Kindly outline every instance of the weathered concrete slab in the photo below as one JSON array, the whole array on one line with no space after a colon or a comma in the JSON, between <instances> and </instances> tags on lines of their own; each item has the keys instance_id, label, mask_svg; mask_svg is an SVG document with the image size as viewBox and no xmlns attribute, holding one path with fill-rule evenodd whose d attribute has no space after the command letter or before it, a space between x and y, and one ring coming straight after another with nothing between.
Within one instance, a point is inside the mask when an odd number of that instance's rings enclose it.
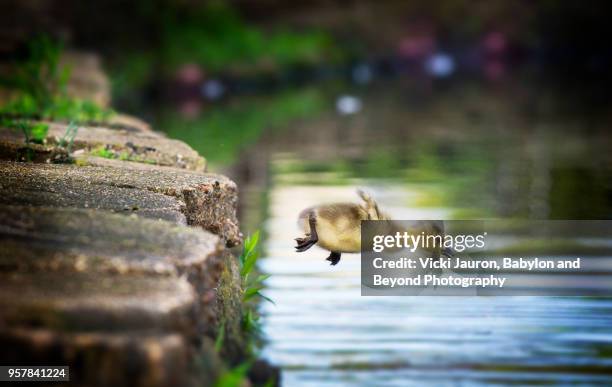
<instances>
[{"instance_id":1,"label":"weathered concrete slab","mask_svg":"<svg viewBox=\"0 0 612 387\"><path fill-rule=\"evenodd\" d=\"M0 203L5 204L36 206L69 207L99 209L128 215L132 214L153 219L162 219L186 226L186 218L182 211L183 204L176 198L159 193L143 190L103 185L84 184L78 180L67 178L57 178L49 179L41 175L29 176L25 179L22 175L7 172L0 177Z\"/></svg>"},{"instance_id":2,"label":"weathered concrete slab","mask_svg":"<svg viewBox=\"0 0 612 387\"><path fill-rule=\"evenodd\" d=\"M210 278L199 278L211 288L215 287L221 270L217 262L223 249L218 237L204 231L188 227L178 226L168 222L148 220L137 217L127 217L100 211L41 207L0 206L0 240L3 247L0 251L0 266L3 273L22 272L79 272L92 271L116 274L136 273L189 275L191 270L196 272L207 271Z\"/></svg>"},{"instance_id":3,"label":"weathered concrete slab","mask_svg":"<svg viewBox=\"0 0 612 387\"><path fill-rule=\"evenodd\" d=\"M23 141L0 141L0 160L5 160L27 162L44 163L59 162L69 159L69 155L65 149L53 145L33 144L26 145Z\"/></svg>"},{"instance_id":4,"label":"weathered concrete slab","mask_svg":"<svg viewBox=\"0 0 612 387\"><path fill-rule=\"evenodd\" d=\"M146 122L136 117L124 114L117 113L112 116L105 122L105 126L111 128L145 132L151 132L152 130L151 126Z\"/></svg>"},{"instance_id":5,"label":"weathered concrete slab","mask_svg":"<svg viewBox=\"0 0 612 387\"><path fill-rule=\"evenodd\" d=\"M198 336L200 297L174 263L182 260L183 269L189 271L189 266L199 269L215 250L217 238L204 232L163 222L127 217L89 210L60 209L2 206L0 210L0 262L2 266L0 278L0 357L5 361L30 364L36 359L46 364L60 360L74 368L76 380L103 386L110 379L114 385L165 385L171 378L179 378L187 369L185 364L190 347L184 343ZM101 366L107 374L99 372Z\"/></svg>"},{"instance_id":6,"label":"weathered concrete slab","mask_svg":"<svg viewBox=\"0 0 612 387\"><path fill-rule=\"evenodd\" d=\"M0 162L0 203L7 204L15 203L36 206L46 203L52 205L103 209L125 214L129 213L140 214L147 217L160 218L182 223L184 217L189 225L201 227L219 236L230 246L240 243L241 238L236 217L237 195L237 188L234 182L221 175L193 173L172 168L161 168L107 159L105 166L86 166Z\"/></svg>"},{"instance_id":7,"label":"weathered concrete slab","mask_svg":"<svg viewBox=\"0 0 612 387\"><path fill-rule=\"evenodd\" d=\"M218 237L201 230L135 217L128 217L99 211L37 207L0 206L0 270L3 274L0 287L0 316L10 312L11 299L20 299L17 305L38 311L32 315L43 315L42 310L36 305L52 305L51 310L56 312L62 308L62 300L82 311L88 309L88 300L95 300L92 309L97 302L103 313L95 318L104 326L109 325L113 318L118 319L113 325L129 326L145 313L140 308L147 304L147 294L156 295L156 286L161 286L169 301L171 295L164 288L179 285L186 279L191 284L190 289L198 296L191 308L196 319L192 331L201 333L209 331L209 325L216 321L215 293L223 267L223 248ZM99 287L105 280L113 288L107 292ZM163 305L163 294L158 300L151 299L151 304ZM127 297L125 302L110 303L113 299L120 300L123 293ZM79 293L85 294L85 300L79 301ZM64 316L60 321L68 321L70 317ZM24 300L18 293L24 290ZM70 299L71 292L75 292L74 299ZM45 288L50 292L47 299ZM121 292L115 294L112 289Z\"/></svg>"},{"instance_id":8,"label":"weathered concrete slab","mask_svg":"<svg viewBox=\"0 0 612 387\"><path fill-rule=\"evenodd\" d=\"M164 166L168 166L202 172L206 167L206 161L194 150L182 141L167 138L159 133L143 129L142 125L134 123L126 126L115 125L111 127L79 125L72 146L72 151L82 155L98 155L102 154L109 158ZM6 154L12 147L24 145L23 135L19 132L11 129L0 128L0 143L4 143L0 148L6 148L0 155L5 154L3 159L14 160L18 158L14 155ZM49 128L46 140L47 145L56 146L66 138L68 124L57 122L47 122Z\"/></svg>"},{"instance_id":9,"label":"weathered concrete slab","mask_svg":"<svg viewBox=\"0 0 612 387\"><path fill-rule=\"evenodd\" d=\"M12 206L0 206L0 346L0 364L16 364L37 359L46 364L52 359L75 367L76 380L93 385L147 386L180 384L192 371L194 356L202 356L202 348L194 347L194 343L201 342L203 334L211 334L219 319L216 303L216 291L226 255L219 237L196 228L179 226L172 223L85 209ZM102 364L104 372L100 371L95 362Z\"/></svg>"},{"instance_id":10,"label":"weathered concrete slab","mask_svg":"<svg viewBox=\"0 0 612 387\"><path fill-rule=\"evenodd\" d=\"M99 126L80 126L74 141L74 150L82 149L89 153L100 152L100 149L104 149L113 154L112 158L187 169L195 171L204 171L206 166L205 159L194 150L182 141L167 138L153 131L135 131L123 128L110 128ZM55 123L49 125L48 139L53 143L57 143L66 133L67 125Z\"/></svg>"},{"instance_id":11,"label":"weathered concrete slab","mask_svg":"<svg viewBox=\"0 0 612 387\"><path fill-rule=\"evenodd\" d=\"M186 279L172 275L152 275L148 273L124 273L120 275L94 270L87 272L80 271L30 272L13 272L0 275L0 325L4 327L44 327L57 331L116 331L137 330L184 333L187 337L196 335L196 327L193 312L196 300L195 292Z\"/></svg>"}]
</instances>

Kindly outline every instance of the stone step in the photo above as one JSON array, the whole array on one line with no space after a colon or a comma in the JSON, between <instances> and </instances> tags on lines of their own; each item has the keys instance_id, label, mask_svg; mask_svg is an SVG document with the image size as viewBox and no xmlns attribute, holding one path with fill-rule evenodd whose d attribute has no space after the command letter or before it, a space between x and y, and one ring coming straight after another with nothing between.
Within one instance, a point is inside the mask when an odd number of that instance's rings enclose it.
<instances>
[{"instance_id":1,"label":"stone step","mask_svg":"<svg viewBox=\"0 0 612 387\"><path fill-rule=\"evenodd\" d=\"M152 130L151 126L146 122L139 118L132 116L126 114L116 113L109 118L105 124L105 126L111 128L128 130L146 132L151 132Z\"/></svg>"},{"instance_id":2,"label":"stone step","mask_svg":"<svg viewBox=\"0 0 612 387\"><path fill-rule=\"evenodd\" d=\"M69 179L47 179L38 175L24 179L19 175L7 173L0 177L0 188L1 194L0 203L19 205L86 208L99 209L128 215L132 214L153 219L161 219L174 222L183 225L187 224L185 216L182 211L182 204L176 198L159 193L143 190L137 190L129 188L101 185L83 184L79 180Z\"/></svg>"},{"instance_id":3,"label":"stone step","mask_svg":"<svg viewBox=\"0 0 612 387\"><path fill-rule=\"evenodd\" d=\"M206 167L206 161L194 150L182 141L170 139L159 133L149 130L145 130L146 124L120 116L106 126L84 125L80 123L73 142L71 150L81 156L102 154L109 158L165 166L170 166L194 171L203 172ZM17 146L24 146L24 135L16 130L5 128L0 128L0 155L9 160L18 160L17 155L11 155L10 151ZM46 142L50 146L57 146L67 137L68 123L45 121L49 126Z\"/></svg>"},{"instance_id":4,"label":"stone step","mask_svg":"<svg viewBox=\"0 0 612 387\"><path fill-rule=\"evenodd\" d=\"M208 310L208 303L214 302L215 292L223 267L223 248L218 237L204 231L163 221L156 221L135 217L128 217L92 210L64 209L41 207L0 206L0 267L4 282L16 290L27 288L44 293L44 289L61 291L66 286L66 297L84 284L91 284L93 291L105 297L107 292L96 290L95 286L103 286L102 281L112 282L117 290L125 289L126 298L131 290L135 301L144 303L148 292L154 293L156 280L161 286L167 281L178 284L186 278L191 284L198 297L196 305L198 322L200 329L215 320L214 310ZM45 297L26 296L35 303ZM3 295L10 294L10 287L2 290ZM109 290L108 297L119 297L122 293L115 295ZM83 301L95 298L89 293ZM129 317L131 312L126 308L124 315ZM77 293L72 303L81 296ZM149 277L156 279L149 284ZM62 275L67 280L61 281ZM143 294L139 289L146 289Z\"/></svg>"},{"instance_id":5,"label":"stone step","mask_svg":"<svg viewBox=\"0 0 612 387\"><path fill-rule=\"evenodd\" d=\"M185 278L170 274L133 273L125 272L121 274L93 270L86 272L63 270L62 271L20 272L0 273L0 318L2 327L36 328L41 326L58 332L81 331L127 331L132 330L162 332L179 332L188 337L193 337L197 333L194 313L196 294Z\"/></svg>"},{"instance_id":6,"label":"stone step","mask_svg":"<svg viewBox=\"0 0 612 387\"><path fill-rule=\"evenodd\" d=\"M79 166L71 164L37 164L0 161L0 204L15 204L36 206L45 205L51 206L89 208L111 211L122 214L134 214L145 217L175 221L180 224L186 223L192 226L199 226L221 237L229 247L241 243L241 238L236 217L237 195L237 188L234 182L221 175L196 173L174 168L164 168L142 164L103 159L96 166Z\"/></svg>"},{"instance_id":7,"label":"stone step","mask_svg":"<svg viewBox=\"0 0 612 387\"><path fill-rule=\"evenodd\" d=\"M155 386L182 385L196 356L202 356L203 334L211 332L211 326L217 323L216 288L223 270L224 248L218 237L205 231L172 223L88 209L60 208L0 205L0 346L0 364L65 364L71 367L76 382L80 385Z\"/></svg>"}]
</instances>

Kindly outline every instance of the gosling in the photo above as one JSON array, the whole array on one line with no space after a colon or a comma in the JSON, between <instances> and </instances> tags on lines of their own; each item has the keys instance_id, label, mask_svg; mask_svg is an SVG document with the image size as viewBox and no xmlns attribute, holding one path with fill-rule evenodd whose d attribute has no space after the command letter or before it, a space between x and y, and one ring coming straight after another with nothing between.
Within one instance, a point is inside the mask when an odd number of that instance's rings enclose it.
<instances>
[{"instance_id":1,"label":"gosling","mask_svg":"<svg viewBox=\"0 0 612 387\"><path fill-rule=\"evenodd\" d=\"M404 231L406 228L392 220L388 215L380 210L377 203L365 192L358 189L357 193L364 202L359 204L351 203L337 203L310 207L301 212L298 219L298 223L305 232L305 237L294 239L298 243L295 247L297 252L304 252L316 244L324 249L330 251L330 255L325 259L335 266L341 260L341 253L356 253L361 251L361 220L383 220L387 222L379 226L379 234L384 235L392 235L397 231ZM440 235L444 238L444 223L440 221L418 221L406 230L417 235L423 231L426 235ZM450 249L437 246L424 250L437 260L441 256L452 257L455 253ZM372 246L366 246L368 250Z\"/></svg>"},{"instance_id":2,"label":"gosling","mask_svg":"<svg viewBox=\"0 0 612 387\"><path fill-rule=\"evenodd\" d=\"M325 260L330 261L331 265L335 265L341 260L341 253L356 253L361 251L361 220L389 220L388 216L379 210L377 203L365 192L358 189L357 193L364 202L359 204L351 203L337 203L317 206L306 209L299 214L298 223L305 232L305 237L294 239L298 243L295 247L297 252L304 252L316 244L324 249L330 251L330 256Z\"/></svg>"}]
</instances>

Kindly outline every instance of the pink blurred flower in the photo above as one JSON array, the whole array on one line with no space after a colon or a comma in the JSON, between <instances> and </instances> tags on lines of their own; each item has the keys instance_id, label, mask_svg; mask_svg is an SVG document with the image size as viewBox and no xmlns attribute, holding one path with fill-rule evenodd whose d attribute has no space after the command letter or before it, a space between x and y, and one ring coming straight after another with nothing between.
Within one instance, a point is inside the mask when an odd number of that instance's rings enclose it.
<instances>
[{"instance_id":1,"label":"pink blurred flower","mask_svg":"<svg viewBox=\"0 0 612 387\"><path fill-rule=\"evenodd\" d=\"M488 54L492 54L494 55L503 53L506 49L507 45L507 39L505 35L500 32L494 31L488 33L483 40L483 47L484 51Z\"/></svg>"},{"instance_id":2,"label":"pink blurred flower","mask_svg":"<svg viewBox=\"0 0 612 387\"><path fill-rule=\"evenodd\" d=\"M204 77L204 72L199 65L195 64L184 64L177 70L176 74L176 78L178 82L186 84L199 84L203 81Z\"/></svg>"}]
</instances>

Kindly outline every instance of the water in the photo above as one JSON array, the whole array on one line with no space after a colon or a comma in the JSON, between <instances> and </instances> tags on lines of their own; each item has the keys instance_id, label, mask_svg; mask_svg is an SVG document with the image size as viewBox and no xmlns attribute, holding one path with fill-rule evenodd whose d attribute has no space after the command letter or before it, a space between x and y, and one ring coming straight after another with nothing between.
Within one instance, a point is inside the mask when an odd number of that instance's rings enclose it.
<instances>
[{"instance_id":1,"label":"water","mask_svg":"<svg viewBox=\"0 0 612 387\"><path fill-rule=\"evenodd\" d=\"M612 385L612 299L524 297L472 298L414 297L360 297L360 257L344 254L338 266L332 268L325 259L327 252L315 247L304 253L293 253L294 238L300 235L294 218L303 208L328 201L356 201L355 186L368 189L384 209L397 219L445 219L485 216L513 216L543 218L605 218L610 216L608 155L600 146L601 132L586 132L585 116L555 116L555 110L531 114L520 109L516 96L502 97L487 90L438 92L417 96L390 89L362 95L364 108L361 116L345 117L333 114L289 128L287 133L266 139L270 168L267 214L264 224L267 237L261 270L271 275L265 293L277 303L262 305L267 343L263 355L282 367L284 386L594 385ZM604 144L609 144L609 136L603 135Z\"/></svg>"},{"instance_id":2,"label":"water","mask_svg":"<svg viewBox=\"0 0 612 387\"><path fill-rule=\"evenodd\" d=\"M351 386L530 385L556 384L603 385L611 383L612 351L612 300L602 299L528 297L360 297L360 264L358 255L344 255L338 266L332 268L324 259L328 252L315 248L300 254L291 252L293 236L298 235L294 219L286 216L314 203L352 198L354 194L348 186L288 186L273 189L270 199L270 212L266 227L269 236L266 257L260 268L273 276L268 280L266 295L275 300L276 305L266 303L263 307L267 344L264 355L283 368L283 386ZM396 217L438 218L449 213L445 208L422 209L405 207L394 211ZM388 196L382 195L381 206L394 209L391 199L402 192L399 187L385 186Z\"/></svg>"},{"instance_id":3,"label":"water","mask_svg":"<svg viewBox=\"0 0 612 387\"><path fill-rule=\"evenodd\" d=\"M612 121L606 110L597 109L587 98L546 88L529 87L521 79L493 86L463 81L441 85L399 80L363 89L346 90L344 86L309 89L306 98L297 94L261 98L236 102L228 107L240 125L173 133L187 140L205 155L219 154L225 164L231 159L234 167L225 170L241 187L241 217L244 230L264 229L266 235L260 269L270 275L264 293L277 304L262 303L263 323L267 342L262 355L283 368L283 386L595 385L612 385L612 298L492 297L360 297L360 264L358 255L343 254L340 264L332 268L325 259L329 253L315 247L303 253L295 253L293 238L301 236L296 223L297 214L307 206L334 201L357 201L355 187L366 188L385 210L397 219L464 219L506 217L545 219L610 219L612 215L612 138L607 129ZM359 101L359 112L335 111L338 97L346 94ZM290 110L304 113L296 120L285 120L283 113ZM273 128L257 129L259 122L274 122ZM201 134L221 133L219 141ZM240 142L243 148L231 148Z\"/></svg>"}]
</instances>

